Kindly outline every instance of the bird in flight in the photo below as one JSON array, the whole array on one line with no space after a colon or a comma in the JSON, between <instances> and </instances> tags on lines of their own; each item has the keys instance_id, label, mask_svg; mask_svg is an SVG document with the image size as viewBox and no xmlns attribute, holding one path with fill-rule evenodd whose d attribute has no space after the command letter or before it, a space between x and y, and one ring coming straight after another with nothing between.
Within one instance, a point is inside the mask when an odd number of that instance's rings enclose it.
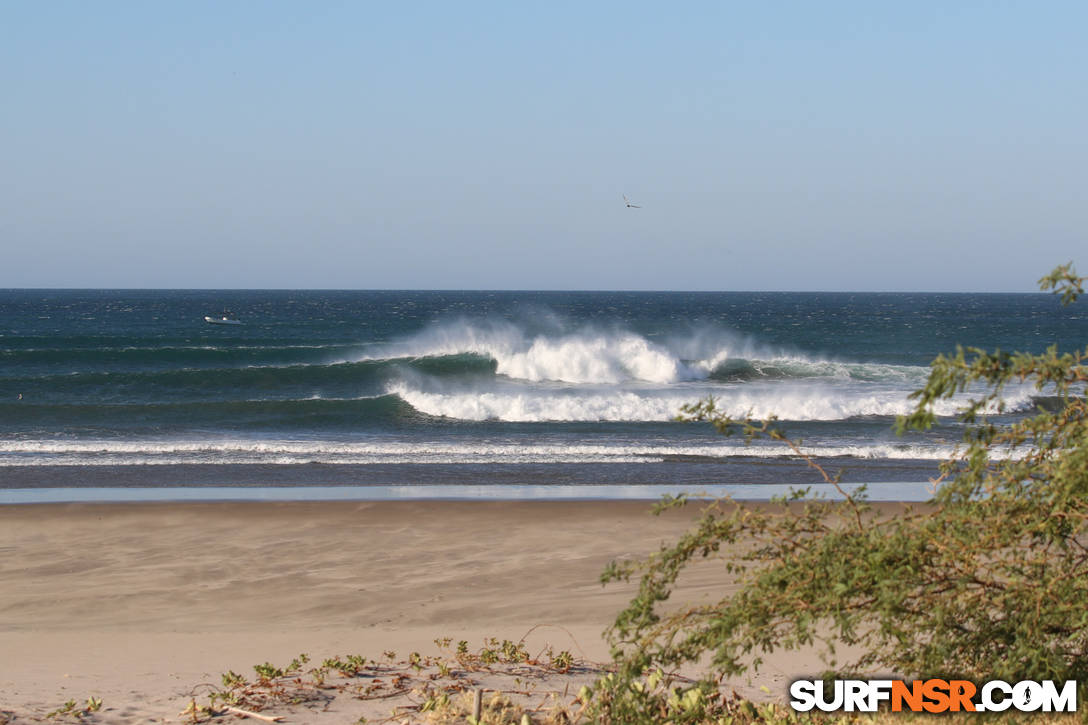
<instances>
[{"instance_id":1,"label":"bird in flight","mask_svg":"<svg viewBox=\"0 0 1088 725\"><path fill-rule=\"evenodd\" d=\"M623 198L625 202L627 208L643 208L639 205L636 205L631 203L626 196L627 195L623 195Z\"/></svg>"}]
</instances>

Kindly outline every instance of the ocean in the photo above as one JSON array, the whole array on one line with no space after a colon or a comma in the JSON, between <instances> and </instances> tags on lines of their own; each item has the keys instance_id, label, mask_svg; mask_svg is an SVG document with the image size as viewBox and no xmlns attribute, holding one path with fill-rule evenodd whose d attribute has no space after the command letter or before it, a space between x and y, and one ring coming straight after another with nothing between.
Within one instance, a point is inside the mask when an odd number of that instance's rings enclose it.
<instances>
[{"instance_id":1,"label":"ocean","mask_svg":"<svg viewBox=\"0 0 1088 725\"><path fill-rule=\"evenodd\" d=\"M675 421L683 405L711 397L730 415L779 416L781 427L832 473L842 471L844 481L892 488L926 483L962 437L954 400L940 405L941 425L926 433L894 434L894 419L912 409L908 395L924 383L931 359L959 343L990 349L1043 351L1048 345L1081 349L1088 338L1088 313L1045 294L643 292L4 290L0 292L0 491L198 489L235 491L303 487L318 491L382 489L394 497L428 494L501 497L515 491L592 491L623 498L668 487L690 491L814 484L819 477L782 444L723 437L706 424ZM1047 391L1010 388L1007 417L1032 411ZM203 320L227 310L242 324L212 325Z\"/></svg>"}]
</instances>

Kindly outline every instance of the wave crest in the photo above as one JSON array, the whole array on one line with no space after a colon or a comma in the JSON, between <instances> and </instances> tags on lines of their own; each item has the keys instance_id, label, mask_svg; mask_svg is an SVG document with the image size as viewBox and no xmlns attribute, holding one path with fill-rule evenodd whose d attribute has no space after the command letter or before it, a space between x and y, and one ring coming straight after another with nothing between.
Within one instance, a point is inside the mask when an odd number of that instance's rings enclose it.
<instances>
[{"instance_id":1,"label":"wave crest","mask_svg":"<svg viewBox=\"0 0 1088 725\"><path fill-rule=\"evenodd\" d=\"M639 333L623 330L602 330L586 327L572 332L553 329L531 335L525 327L504 321L460 321L437 324L406 340L372 348L362 360L427 359L472 355L493 359L496 374L529 382L556 382L580 385L613 385L635 381L662 385L704 380L741 381L752 379L837 378L864 381L900 381L919 382L925 378L926 368L875 363L851 363L813 359L801 355L764 349L725 333L693 333L687 337L657 342Z\"/></svg>"}]
</instances>

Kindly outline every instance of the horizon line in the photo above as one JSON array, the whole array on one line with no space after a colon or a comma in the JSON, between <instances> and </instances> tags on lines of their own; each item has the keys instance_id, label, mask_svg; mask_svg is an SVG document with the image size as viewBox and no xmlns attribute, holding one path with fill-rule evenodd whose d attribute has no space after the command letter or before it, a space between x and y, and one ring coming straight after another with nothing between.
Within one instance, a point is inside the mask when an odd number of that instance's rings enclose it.
<instances>
[{"instance_id":1,"label":"horizon line","mask_svg":"<svg viewBox=\"0 0 1088 725\"><path fill-rule=\"evenodd\" d=\"M413 293L435 292L451 293L641 293L676 294L908 294L980 294L1053 295L1053 292L1036 290L1027 291L987 290L958 291L934 289L927 290L877 289L836 290L824 289L666 289L614 288L395 288L287 287L70 287L66 286L46 287L0 287L0 292L61 292L65 291L110 292L390 292Z\"/></svg>"}]
</instances>

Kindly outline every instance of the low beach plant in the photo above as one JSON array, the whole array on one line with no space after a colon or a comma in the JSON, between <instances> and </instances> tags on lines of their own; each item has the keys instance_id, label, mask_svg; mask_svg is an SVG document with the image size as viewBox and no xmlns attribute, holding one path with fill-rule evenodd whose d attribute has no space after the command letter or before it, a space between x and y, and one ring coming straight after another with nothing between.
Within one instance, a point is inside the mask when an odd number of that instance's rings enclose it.
<instances>
[{"instance_id":1,"label":"low beach plant","mask_svg":"<svg viewBox=\"0 0 1088 725\"><path fill-rule=\"evenodd\" d=\"M588 713L599 722L715 722L726 715L718 693L721 680L757 669L768 652L814 647L822 653L830 675L895 672L904 677L949 677L973 680L1088 680L1088 399L1088 351L1059 352L1054 346L1041 353L993 351L962 347L933 361L925 386L913 394L914 410L896 423L900 431L937 426L934 403L956 398L966 433L954 456L942 464L930 502L889 515L868 502L864 489L848 492L782 431L776 420L732 419L709 400L686 408L683 419L710 422L723 434L768 438L788 445L843 497L841 503L813 499L802 489L765 507L742 507L722 499L707 504L695 529L641 562L613 562L601 577L604 583L638 578L639 591L609 630L617 670L587 693ZM685 605L669 601L683 575L697 565L715 566L737 586L718 601ZM1068 305L1083 293L1084 281L1066 264L1039 281L1043 290L1053 290ZM1032 386L1038 403L1033 414L1008 416L1002 394L1012 386ZM705 675L693 683L666 674L685 666L698 667ZM837 644L848 645L860 655L840 663L835 654ZM689 503L682 497L661 502L657 512Z\"/></svg>"},{"instance_id":2,"label":"low beach plant","mask_svg":"<svg viewBox=\"0 0 1088 725\"><path fill-rule=\"evenodd\" d=\"M180 715L185 721L193 723L204 722L222 714L244 711L260 712L272 706L326 703L332 698L321 690L325 672L319 668L309 670L313 677L305 678L302 669L309 661L309 655L301 654L285 666L280 667L267 662L252 666L256 676L254 682L231 670L220 676L221 687L209 686L207 705L198 703L194 692L189 705Z\"/></svg>"},{"instance_id":3,"label":"low beach plant","mask_svg":"<svg viewBox=\"0 0 1088 725\"><path fill-rule=\"evenodd\" d=\"M323 670L333 670L345 677L355 676L365 668L367 663L366 658L360 655L349 655L345 658L337 657L325 659L322 665Z\"/></svg>"},{"instance_id":4,"label":"low beach plant","mask_svg":"<svg viewBox=\"0 0 1088 725\"><path fill-rule=\"evenodd\" d=\"M475 653L464 639L454 647L452 637L434 640L439 649L437 655L411 651L405 660L388 651L382 662L356 654L326 657L319 666L303 669L310 659L303 654L283 668L268 662L253 666L255 676L252 680L231 670L220 676L221 686L203 684L192 690L187 708L178 715L187 723L201 723L229 717L278 717L290 712L293 720L299 716L299 710L315 711L327 708L338 698L388 706L388 716L374 722L469 722L475 711L467 705L480 697L479 725L531 722L538 725L579 722L578 708L568 677L578 677L576 688L603 673L600 666L546 646L534 657L521 641L487 638ZM202 689L205 701L198 700Z\"/></svg>"},{"instance_id":5,"label":"low beach plant","mask_svg":"<svg viewBox=\"0 0 1088 725\"><path fill-rule=\"evenodd\" d=\"M49 719L71 718L80 720L102 709L102 699L91 695L81 707L76 700L69 700L60 707L47 713L45 717ZM0 722L4 722L3 717L3 713L0 713Z\"/></svg>"},{"instance_id":6,"label":"low beach plant","mask_svg":"<svg viewBox=\"0 0 1088 725\"><path fill-rule=\"evenodd\" d=\"M500 692L492 692L485 697L481 697L479 718L474 714L475 696L474 692L465 692L456 697L451 697L445 693L426 703L419 711L426 718L422 721L434 725L518 725L534 723L529 714L525 709ZM545 723L542 718L536 722Z\"/></svg>"},{"instance_id":7,"label":"low beach plant","mask_svg":"<svg viewBox=\"0 0 1088 725\"><path fill-rule=\"evenodd\" d=\"M574 664L574 656L568 651L564 650L556 654L551 650L547 652L549 660L549 666L559 672L564 673L569 671Z\"/></svg>"}]
</instances>

